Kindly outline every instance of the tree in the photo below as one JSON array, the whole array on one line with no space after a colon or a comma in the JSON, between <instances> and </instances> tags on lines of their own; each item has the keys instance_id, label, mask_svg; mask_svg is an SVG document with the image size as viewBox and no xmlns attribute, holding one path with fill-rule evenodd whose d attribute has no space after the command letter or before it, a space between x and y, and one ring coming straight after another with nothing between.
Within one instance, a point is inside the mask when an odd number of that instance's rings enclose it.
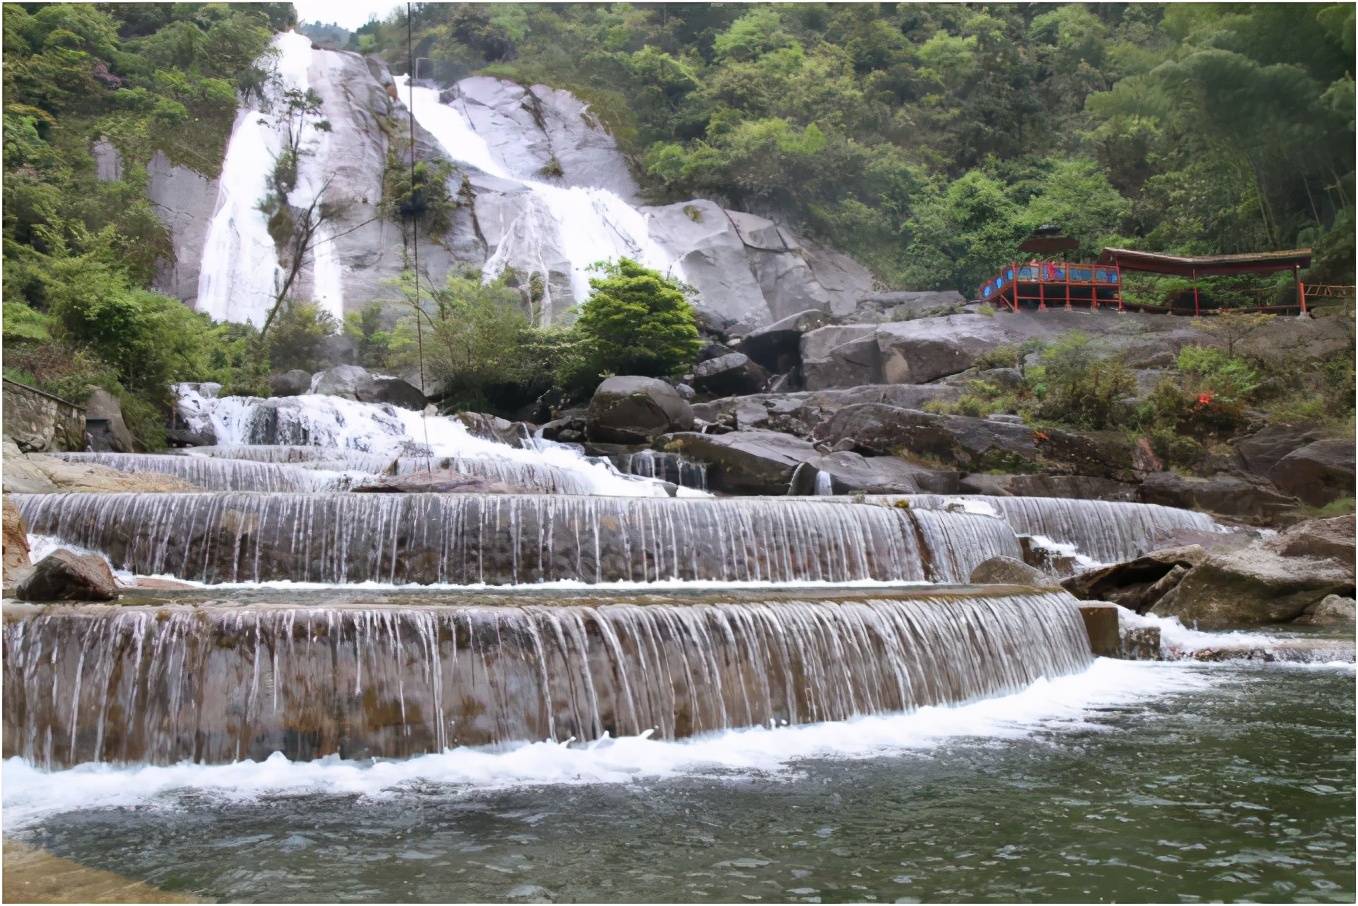
<instances>
[{"instance_id":1,"label":"tree","mask_svg":"<svg viewBox=\"0 0 1358 906\"><path fill-rule=\"evenodd\" d=\"M630 259L622 258L615 262L602 263L595 266L600 275L590 279L591 294L582 307L573 329L581 342L575 381L597 381L603 373L630 374L663 377L678 373L696 359L701 344L692 309L678 284Z\"/></svg>"}]
</instances>

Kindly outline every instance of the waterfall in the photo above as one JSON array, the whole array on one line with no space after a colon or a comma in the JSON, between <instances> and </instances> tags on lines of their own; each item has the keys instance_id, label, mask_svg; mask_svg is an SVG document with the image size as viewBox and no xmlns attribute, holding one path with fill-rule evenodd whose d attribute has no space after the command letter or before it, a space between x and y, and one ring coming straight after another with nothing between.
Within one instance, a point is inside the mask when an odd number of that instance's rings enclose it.
<instances>
[{"instance_id":1,"label":"waterfall","mask_svg":"<svg viewBox=\"0 0 1358 906\"><path fill-rule=\"evenodd\" d=\"M269 232L267 217L258 207L268 191L267 179L284 144L284 125L270 113L288 88L305 92L310 86L308 71L313 61L310 39L292 32L277 35L272 44L276 54L276 81L266 89L266 98L244 106L238 113L223 162L217 206L208 228L201 264L196 307L218 321L247 321L261 326L274 304L283 277L274 240ZM303 153L299 161L297 184L287 200L294 207L305 208L324 190L329 144L329 134L310 125L303 126ZM313 241L313 299L338 317L342 317L342 271L325 225Z\"/></svg>"},{"instance_id":2,"label":"waterfall","mask_svg":"<svg viewBox=\"0 0 1358 906\"><path fill-rule=\"evenodd\" d=\"M626 257L682 280L682 267L651 238L645 214L613 192L599 187L562 187L531 178L537 174L512 173L476 132L460 99L450 104L441 103L438 89L410 86L407 75L397 78L399 102L410 107L417 122L430 133L451 159L476 168L489 175L521 184L526 196L508 222L495 224L502 238L482 269L485 280L495 279L510 265L541 277L545 294L541 315L541 323L548 323L565 305L553 306L550 279L554 262L547 256L561 254L566 259L574 304L582 302L589 296L590 267L597 262Z\"/></svg>"},{"instance_id":3,"label":"waterfall","mask_svg":"<svg viewBox=\"0 0 1358 906\"><path fill-rule=\"evenodd\" d=\"M1073 599L1063 593L953 597L874 591L832 599L723 597L714 602L569 599L547 607L519 601L520 606L232 607L8 607L4 624L4 753L50 769L82 762L219 763L283 752L290 759L404 757L462 745L639 734L650 730L669 739L742 726L821 721L955 703L1017 690L1038 680L1077 672L1091 664L1088 640Z\"/></svg>"},{"instance_id":4,"label":"waterfall","mask_svg":"<svg viewBox=\"0 0 1358 906\"><path fill-rule=\"evenodd\" d=\"M568 446L540 440L529 450L474 436L458 418L426 415L384 404L363 403L338 397L312 394L284 398L216 397L193 385L178 385L178 413L193 430L211 430L226 449L260 445L272 448L313 446L343 451L345 459L356 453L386 459L386 466L368 471L383 471L404 453L423 467L426 454L446 461L467 474L507 481L520 487L558 493L587 493L626 496L668 496L663 484L623 475L609 463L591 460Z\"/></svg>"},{"instance_id":5,"label":"waterfall","mask_svg":"<svg viewBox=\"0 0 1358 906\"><path fill-rule=\"evenodd\" d=\"M915 494L902 497L875 497L884 503L905 499L913 508L930 509L962 508L972 512L992 512L1006 520L1018 535L1042 536L1060 543L1075 544L1079 553L1100 562L1110 563L1137 557L1155 548L1157 543L1175 531L1186 530L1208 532L1220 531L1218 525L1204 513L1152 504L1056 498L971 495L955 496Z\"/></svg>"},{"instance_id":6,"label":"waterfall","mask_svg":"<svg viewBox=\"0 0 1358 906\"><path fill-rule=\"evenodd\" d=\"M993 556L1022 557L1015 535L1003 521L985 516L781 498L656 498L577 496L209 492L153 494L85 493L11 495L31 532L106 554L115 567L143 575L168 575L210 583L290 580L331 583L460 584L512 584L567 580L594 582L681 580L784 582L918 581L965 582L976 565Z\"/></svg>"},{"instance_id":7,"label":"waterfall","mask_svg":"<svg viewBox=\"0 0 1358 906\"><path fill-rule=\"evenodd\" d=\"M683 487L703 491L707 490L707 463L691 460L681 454L645 450L615 455L612 459L619 469L628 474L661 480Z\"/></svg>"},{"instance_id":8,"label":"waterfall","mask_svg":"<svg viewBox=\"0 0 1358 906\"><path fill-rule=\"evenodd\" d=\"M224 491L309 492L347 489L356 483L356 476L339 471L290 464L171 454L135 454L104 452L87 453L58 453L54 455L67 461L90 463L127 472L151 472L174 476L206 490Z\"/></svg>"}]
</instances>

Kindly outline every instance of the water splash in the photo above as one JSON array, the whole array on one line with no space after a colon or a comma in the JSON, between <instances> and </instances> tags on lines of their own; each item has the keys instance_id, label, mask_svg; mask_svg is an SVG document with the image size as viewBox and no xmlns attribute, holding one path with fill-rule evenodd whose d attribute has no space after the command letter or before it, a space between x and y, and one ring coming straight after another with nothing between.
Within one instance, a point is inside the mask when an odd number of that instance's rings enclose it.
<instances>
[{"instance_id":1,"label":"water splash","mask_svg":"<svg viewBox=\"0 0 1358 906\"><path fill-rule=\"evenodd\" d=\"M211 430L226 450L255 445L272 447L316 447L343 451L346 458L358 453L385 460L387 470L398 456L418 458L428 455L460 464L459 469L482 477L506 480L515 475L517 486L566 493L587 493L622 496L669 496L663 484L623 475L608 462L589 459L568 446L540 439L532 448L516 447L472 435L460 419L430 415L383 404L363 403L332 396L310 394L285 398L217 397L209 389L183 383L177 387L179 416L195 431Z\"/></svg>"}]
</instances>

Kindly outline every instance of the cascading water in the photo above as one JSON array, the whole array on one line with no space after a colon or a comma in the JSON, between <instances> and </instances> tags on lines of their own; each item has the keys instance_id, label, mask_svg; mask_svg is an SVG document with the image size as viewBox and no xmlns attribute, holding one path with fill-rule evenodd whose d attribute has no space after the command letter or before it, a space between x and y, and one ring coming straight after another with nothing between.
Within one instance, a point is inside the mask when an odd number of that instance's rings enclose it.
<instances>
[{"instance_id":1,"label":"cascading water","mask_svg":"<svg viewBox=\"0 0 1358 906\"><path fill-rule=\"evenodd\" d=\"M810 722L959 702L1019 689L1039 679L1081 671L1093 660L1075 601L1063 593L949 596L871 592L830 600L783 599L702 602L668 599L600 604L597 599L520 606L278 607L269 606L9 608L4 625L4 753L49 768L82 762L219 763L283 752L288 758L409 756L467 744L656 733L671 738L741 726Z\"/></svg>"},{"instance_id":2,"label":"cascading water","mask_svg":"<svg viewBox=\"0 0 1358 906\"><path fill-rule=\"evenodd\" d=\"M218 442L229 449L252 445L276 446L315 446L386 458L385 471L402 453L412 458L393 468L410 472L425 465L425 454L448 461L453 468L478 476L504 481L521 488L563 493L588 493L627 496L667 496L663 484L624 476L606 462L591 460L565 445L540 440L530 450L473 436L462 422L452 417L430 416L384 404L362 403L337 397L311 394L284 398L216 397L210 389L199 385L179 385L178 413L193 430L212 430Z\"/></svg>"},{"instance_id":3,"label":"cascading water","mask_svg":"<svg viewBox=\"0 0 1358 906\"><path fill-rule=\"evenodd\" d=\"M566 306L554 306L550 293L554 262L544 257L546 248L558 249L565 253L574 303L584 302L589 293L590 267L597 262L626 257L682 280L682 267L651 238L645 215L614 192L602 188L557 186L532 178L534 174L514 173L498 158L474 128L460 100L444 105L436 88L411 87L407 75L397 78L399 102L410 108L417 122L437 140L451 159L473 166L489 175L520 183L528 197L509 222L496 225L503 236L482 270L486 279L496 278L511 263L522 269L523 262L530 262L530 273L540 275L545 295L539 320L546 324Z\"/></svg>"},{"instance_id":4,"label":"cascading water","mask_svg":"<svg viewBox=\"0 0 1358 906\"><path fill-rule=\"evenodd\" d=\"M992 513L1006 520L1017 534L1044 537L1063 544L1074 544L1078 553L1100 562L1113 562L1135 558L1154 548L1157 542L1176 531L1186 530L1208 532L1220 531L1220 527L1205 513L1152 504L1056 498L971 495L906 495L872 498L885 504L905 500L911 507L926 509L960 508L970 512Z\"/></svg>"},{"instance_id":5,"label":"cascading water","mask_svg":"<svg viewBox=\"0 0 1358 906\"><path fill-rule=\"evenodd\" d=\"M269 494L231 493L122 494L11 495L31 532L106 554L115 567L146 575L169 575L210 583L290 580L327 583L512 584L567 580L594 582L681 580L782 582L913 581L965 582L976 565L992 556L1022 556L1015 535L1003 521L985 516L791 499L691 499L559 496L396 494Z\"/></svg>"},{"instance_id":6,"label":"cascading water","mask_svg":"<svg viewBox=\"0 0 1358 906\"><path fill-rule=\"evenodd\" d=\"M174 476L206 490L229 491L291 492L333 491L347 489L363 477L341 471L287 464L197 456L165 454L135 454L104 452L82 453L59 453L55 455L67 461L92 463L126 472L151 472Z\"/></svg>"},{"instance_id":7,"label":"cascading water","mask_svg":"<svg viewBox=\"0 0 1358 906\"><path fill-rule=\"evenodd\" d=\"M243 107L237 116L222 166L217 206L208 229L202 257L196 307L218 321L248 321L260 326L274 305L283 278L276 245L260 205L269 190L267 180L284 145L285 124L276 113L285 90L307 91L313 56L310 39L291 31L275 36L276 77L265 90L264 96ZM297 183L287 199L292 206L306 209L324 189L329 143L328 133L309 122L302 124L302 152L298 162ZM312 244L313 300L342 318L342 271L325 225L321 226Z\"/></svg>"},{"instance_id":8,"label":"cascading water","mask_svg":"<svg viewBox=\"0 0 1358 906\"><path fill-rule=\"evenodd\" d=\"M666 481L682 487L703 491L707 490L707 464L686 458L680 454L645 450L639 452L619 454L611 458L619 469L627 474Z\"/></svg>"}]
</instances>

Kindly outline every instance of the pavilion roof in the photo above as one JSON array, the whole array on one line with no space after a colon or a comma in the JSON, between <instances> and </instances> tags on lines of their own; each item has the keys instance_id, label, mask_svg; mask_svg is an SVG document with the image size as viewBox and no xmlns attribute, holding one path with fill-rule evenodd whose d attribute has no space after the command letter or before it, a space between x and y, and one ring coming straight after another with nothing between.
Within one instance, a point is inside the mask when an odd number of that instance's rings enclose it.
<instances>
[{"instance_id":1,"label":"pavilion roof","mask_svg":"<svg viewBox=\"0 0 1358 906\"><path fill-rule=\"evenodd\" d=\"M1203 256L1184 256L1106 247L1099 258L1100 263L1117 264L1121 270L1141 271L1188 276L1214 276L1245 273L1262 273L1290 270L1296 267L1309 267L1313 251L1309 248L1279 251Z\"/></svg>"}]
</instances>

